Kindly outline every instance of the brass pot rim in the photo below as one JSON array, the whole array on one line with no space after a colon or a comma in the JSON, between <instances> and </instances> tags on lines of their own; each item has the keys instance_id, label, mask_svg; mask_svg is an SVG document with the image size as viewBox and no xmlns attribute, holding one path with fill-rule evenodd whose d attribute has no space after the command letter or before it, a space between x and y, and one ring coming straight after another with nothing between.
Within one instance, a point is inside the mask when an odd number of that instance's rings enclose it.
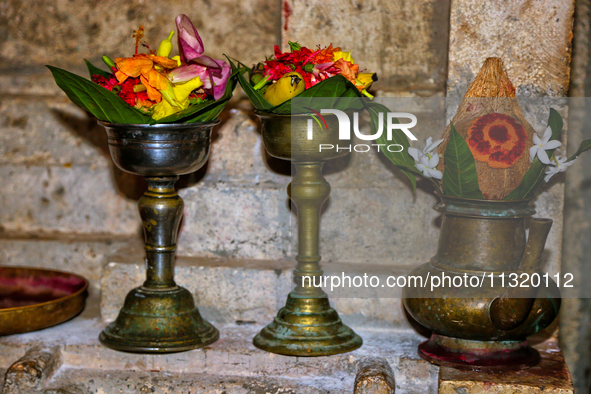
<instances>
[{"instance_id":1,"label":"brass pot rim","mask_svg":"<svg viewBox=\"0 0 591 394\"><path fill-rule=\"evenodd\" d=\"M434 191L440 200L432 207L436 211L444 214L467 217L475 217L501 219L511 219L529 217L537 212L528 205L534 198L527 199L511 200L496 200L482 199L466 198L446 195L438 191Z\"/></svg>"},{"instance_id":2,"label":"brass pot rim","mask_svg":"<svg viewBox=\"0 0 591 394\"><path fill-rule=\"evenodd\" d=\"M535 197L533 197L526 199L499 200L497 199L483 199L469 198L453 196L442 193L435 189L435 194L441 199L445 198L447 199L467 201L467 202L482 203L502 204L519 203L531 202Z\"/></svg>"},{"instance_id":3,"label":"brass pot rim","mask_svg":"<svg viewBox=\"0 0 591 394\"><path fill-rule=\"evenodd\" d=\"M82 280L83 285L80 289L73 293L66 296L51 300L30 305L22 306L18 307L4 308L0 309L0 314L17 310L23 310L35 308L53 303L62 302L72 298L78 297L86 291L88 287L89 283L87 279L80 275L66 271L42 268L35 267L21 266L7 266L1 265L0 270L6 268L11 269L36 271L46 273L55 273L68 275L77 277L77 278Z\"/></svg>"},{"instance_id":4,"label":"brass pot rim","mask_svg":"<svg viewBox=\"0 0 591 394\"><path fill-rule=\"evenodd\" d=\"M198 127L209 126L214 126L220 123L221 119L219 117L211 121L198 122L184 123L160 123L150 124L114 123L109 122L105 121L97 120L98 124L104 127L122 127L143 129L147 131L156 129L163 130L170 128L181 129L189 129Z\"/></svg>"}]
</instances>

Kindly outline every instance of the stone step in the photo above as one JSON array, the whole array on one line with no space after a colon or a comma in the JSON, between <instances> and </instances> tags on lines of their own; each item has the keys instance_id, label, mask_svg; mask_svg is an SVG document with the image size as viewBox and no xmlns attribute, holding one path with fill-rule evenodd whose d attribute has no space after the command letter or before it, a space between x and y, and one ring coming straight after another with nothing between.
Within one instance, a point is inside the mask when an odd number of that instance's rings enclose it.
<instances>
[{"instance_id":1,"label":"stone step","mask_svg":"<svg viewBox=\"0 0 591 394\"><path fill-rule=\"evenodd\" d=\"M99 294L101 273L106 258L129 243L130 239L126 237L108 235L62 234L39 234L0 233L0 265L17 266L23 266L54 269L71 272L81 275L89 281L89 289L92 294Z\"/></svg>"},{"instance_id":2,"label":"stone step","mask_svg":"<svg viewBox=\"0 0 591 394\"><path fill-rule=\"evenodd\" d=\"M7 368L33 347L45 347L51 349L57 364L55 375L46 383L48 388L61 386L67 383L82 384L82 392L125 393L143 393L141 385L147 385L146 392L168 393L171 387L179 387L180 392L214 393L216 389L222 391L227 387L227 393L280 393L283 386L290 393L343 393L352 392L358 365L369 360L381 360L389 365L393 372L397 393L436 393L438 368L420 359L416 352L416 347L424 338L412 330L392 329L374 329L366 327L352 327L364 338L364 344L361 348L349 353L327 357L313 357L307 358L282 356L261 351L253 346L252 338L263 326L258 324L231 324L219 326L220 339L210 346L192 351L165 355L146 355L118 352L102 346L98 340L98 335L106 323L97 318L97 300L90 298L86 310L79 316L61 325L36 332L0 338L0 368Z\"/></svg>"},{"instance_id":3,"label":"stone step","mask_svg":"<svg viewBox=\"0 0 591 394\"><path fill-rule=\"evenodd\" d=\"M71 382L77 382L76 388L80 390L80 394L93 393L145 394L149 393L160 394L179 394L183 393L192 394L250 394L254 393L267 394L316 394L353 393L353 380L351 376L319 378L283 378L230 376L190 373L116 371L71 368L63 367L53 377L46 389L63 389L71 385ZM72 394L77 394L70 388Z\"/></svg>"},{"instance_id":4,"label":"stone step","mask_svg":"<svg viewBox=\"0 0 591 394\"><path fill-rule=\"evenodd\" d=\"M179 256L175 266L175 282L192 292L202 315L207 319L217 324L265 324L271 321L281 307L285 304L286 298L292 287L292 271L295 265L289 259L273 260L263 260L200 258ZM339 289L332 292L327 288L333 304L345 322L363 326L378 326L384 328L409 328L400 298L400 292L395 289L368 289ZM139 241L127 246L109 258L101 279L101 317L108 322L115 320L128 292L133 288L141 285L145 279L145 269L143 245ZM362 266L343 264L326 263L322 265L326 275L332 274L363 275L366 271L380 277L380 283L385 283L387 275L400 275L406 272L406 267L385 267L381 265L366 264Z\"/></svg>"}]
</instances>

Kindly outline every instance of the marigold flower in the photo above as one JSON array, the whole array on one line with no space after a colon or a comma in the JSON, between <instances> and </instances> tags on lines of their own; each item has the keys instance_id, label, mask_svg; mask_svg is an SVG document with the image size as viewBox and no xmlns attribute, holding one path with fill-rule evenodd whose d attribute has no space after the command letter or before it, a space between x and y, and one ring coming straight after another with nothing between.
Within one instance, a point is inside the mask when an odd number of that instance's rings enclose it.
<instances>
[{"instance_id":1,"label":"marigold flower","mask_svg":"<svg viewBox=\"0 0 591 394\"><path fill-rule=\"evenodd\" d=\"M473 120L468 128L466 140L475 160L487 163L490 168L508 168L513 166L522 156L526 147L527 134L523 126L510 116L499 113L490 113L482 116Z\"/></svg>"},{"instance_id":2,"label":"marigold flower","mask_svg":"<svg viewBox=\"0 0 591 394\"><path fill-rule=\"evenodd\" d=\"M177 63L175 60L165 57L143 54L139 54L129 58L116 58L115 61L118 69L115 73L115 78L122 84L130 77L135 78L139 77L142 84L146 86L148 96L152 101L161 102L162 96L159 90L166 90L168 86L169 82L166 76L157 71L154 67L156 64L169 69L176 67Z\"/></svg>"}]
</instances>

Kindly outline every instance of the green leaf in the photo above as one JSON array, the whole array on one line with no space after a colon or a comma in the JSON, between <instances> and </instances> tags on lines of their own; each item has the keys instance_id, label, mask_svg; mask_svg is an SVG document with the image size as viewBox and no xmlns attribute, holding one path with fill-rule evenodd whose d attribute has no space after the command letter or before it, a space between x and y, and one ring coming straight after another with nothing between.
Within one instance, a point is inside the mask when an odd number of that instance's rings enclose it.
<instances>
[{"instance_id":1,"label":"green leaf","mask_svg":"<svg viewBox=\"0 0 591 394\"><path fill-rule=\"evenodd\" d=\"M87 60L85 58L85 62L89 72L91 80L93 75L99 75L105 78L109 78L112 74L99 68L95 66Z\"/></svg>"},{"instance_id":2,"label":"green leaf","mask_svg":"<svg viewBox=\"0 0 591 394\"><path fill-rule=\"evenodd\" d=\"M443 192L448 195L457 197L482 199L483 195L479 188L475 161L467 143L455 129L451 123L450 138L444 154L445 164L445 168L442 180Z\"/></svg>"},{"instance_id":3,"label":"green leaf","mask_svg":"<svg viewBox=\"0 0 591 394\"><path fill-rule=\"evenodd\" d=\"M164 123L190 123L204 121L209 121L214 119L221 113L224 108L226 103L231 99L233 91L236 85L236 75L233 73L228 81L224 94L221 98L215 101L211 100L198 104L190 106L183 110L156 121L151 122L155 124Z\"/></svg>"},{"instance_id":4,"label":"green leaf","mask_svg":"<svg viewBox=\"0 0 591 394\"><path fill-rule=\"evenodd\" d=\"M537 157L534 159L530 168L523 177L518 187L505 197L505 200L514 200L531 198L544 179L546 165L540 162ZM558 112L551 107L548 121L548 125L552 131L552 135L550 140L559 140L563 124L562 118ZM550 153L549 155L550 159L554 153ZM551 149L546 151L551 152ZM528 155L528 152L523 153Z\"/></svg>"},{"instance_id":5,"label":"green leaf","mask_svg":"<svg viewBox=\"0 0 591 394\"><path fill-rule=\"evenodd\" d=\"M570 161L576 159L581 154L586 151L590 149L591 149L591 139L587 139L589 140L584 140L580 145L575 154L574 154L567 160Z\"/></svg>"},{"instance_id":6,"label":"green leaf","mask_svg":"<svg viewBox=\"0 0 591 394\"><path fill-rule=\"evenodd\" d=\"M246 67L242 62L236 61L238 65L234 64L230 58L226 56L231 66L233 72L236 72L236 75L238 82L253 105L257 110L264 111L270 111L273 107L259 92L255 90L248 80L244 78L244 72L248 71L249 75L252 71L250 68Z\"/></svg>"},{"instance_id":7,"label":"green leaf","mask_svg":"<svg viewBox=\"0 0 591 394\"><path fill-rule=\"evenodd\" d=\"M145 124L150 122L150 116L130 106L123 100L114 93L82 77L64 70L51 66L47 66L52 73L57 84L75 104L91 113L100 120L114 123L137 124Z\"/></svg>"},{"instance_id":8,"label":"green leaf","mask_svg":"<svg viewBox=\"0 0 591 394\"><path fill-rule=\"evenodd\" d=\"M387 140L386 125L386 114L391 111L382 104L371 102L366 102L366 107L370 115L371 123L371 133L375 134L379 126L379 114L383 112L384 129L381 135L376 140L377 144L383 145L379 150L408 177L413 187L413 192L416 191L416 175L421 173L416 169L414 161L408 153L408 149L411 145L405 135L401 133L392 133L392 140ZM393 144L400 144L403 148L401 152L392 152L388 151L387 146ZM395 117L392 123L399 123Z\"/></svg>"},{"instance_id":9,"label":"green leaf","mask_svg":"<svg viewBox=\"0 0 591 394\"><path fill-rule=\"evenodd\" d=\"M292 52L295 51L300 50L302 47L299 43L290 41L289 40L288 45L289 45Z\"/></svg>"},{"instance_id":10,"label":"green leaf","mask_svg":"<svg viewBox=\"0 0 591 394\"><path fill-rule=\"evenodd\" d=\"M359 90L349 81L341 75L336 75L318 83L289 100L272 109L271 112L279 114L289 114L304 113L311 112L306 108L312 108L318 111L323 108L330 108L344 110L342 111L350 110L347 105L350 101L342 98L361 97ZM297 108L292 107L292 100L297 98Z\"/></svg>"}]
</instances>

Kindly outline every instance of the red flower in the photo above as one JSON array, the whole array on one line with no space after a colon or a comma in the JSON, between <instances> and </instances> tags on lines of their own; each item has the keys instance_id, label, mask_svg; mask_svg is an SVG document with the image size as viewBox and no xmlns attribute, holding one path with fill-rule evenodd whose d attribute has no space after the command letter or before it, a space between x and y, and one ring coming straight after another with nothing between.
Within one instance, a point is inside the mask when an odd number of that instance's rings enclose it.
<instances>
[{"instance_id":1,"label":"red flower","mask_svg":"<svg viewBox=\"0 0 591 394\"><path fill-rule=\"evenodd\" d=\"M95 74L93 75L92 76L92 81L97 84L111 91L114 86L118 85L118 81L112 74L108 79L102 76Z\"/></svg>"}]
</instances>

